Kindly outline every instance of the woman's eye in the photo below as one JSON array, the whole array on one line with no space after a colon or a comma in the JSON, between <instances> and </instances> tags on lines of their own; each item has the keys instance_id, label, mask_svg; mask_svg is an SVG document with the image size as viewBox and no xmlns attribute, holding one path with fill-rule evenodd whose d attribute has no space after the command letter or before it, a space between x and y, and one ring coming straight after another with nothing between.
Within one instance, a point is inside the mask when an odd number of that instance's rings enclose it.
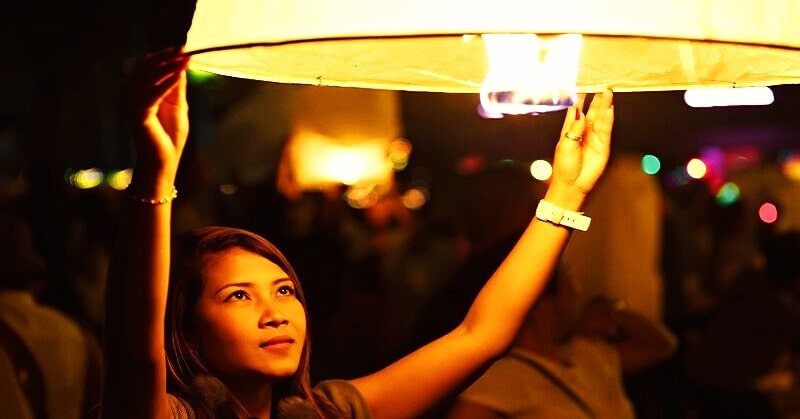
<instances>
[{"instance_id":1,"label":"woman's eye","mask_svg":"<svg viewBox=\"0 0 800 419\"><path fill-rule=\"evenodd\" d=\"M285 296L290 296L295 294L295 290L293 286L291 285L284 285L280 287L279 286L278 292L280 295Z\"/></svg>"},{"instance_id":2,"label":"woman's eye","mask_svg":"<svg viewBox=\"0 0 800 419\"><path fill-rule=\"evenodd\" d=\"M226 298L226 301L231 300L244 300L248 298L248 294L244 291L242 290L238 290L233 292Z\"/></svg>"}]
</instances>

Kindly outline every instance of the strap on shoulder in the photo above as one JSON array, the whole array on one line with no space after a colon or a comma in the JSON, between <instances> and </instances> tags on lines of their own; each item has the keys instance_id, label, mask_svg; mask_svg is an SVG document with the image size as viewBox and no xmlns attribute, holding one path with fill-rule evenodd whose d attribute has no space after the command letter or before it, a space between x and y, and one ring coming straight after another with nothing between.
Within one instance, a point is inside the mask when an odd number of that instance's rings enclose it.
<instances>
[{"instance_id":1,"label":"strap on shoulder","mask_svg":"<svg viewBox=\"0 0 800 419\"><path fill-rule=\"evenodd\" d=\"M508 355L514 358L525 363L539 371L541 374L552 382L561 390L571 398L586 414L588 418L592 419L597 418L595 414L585 401L566 384L551 371L546 368L545 366L533 359L527 358L512 351Z\"/></svg>"}]
</instances>

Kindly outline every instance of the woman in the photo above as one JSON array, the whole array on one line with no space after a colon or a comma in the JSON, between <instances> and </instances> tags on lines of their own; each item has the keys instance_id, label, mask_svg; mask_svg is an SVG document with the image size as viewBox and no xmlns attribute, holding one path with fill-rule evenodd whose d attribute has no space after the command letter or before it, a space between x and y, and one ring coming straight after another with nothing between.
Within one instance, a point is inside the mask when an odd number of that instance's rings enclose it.
<instances>
[{"instance_id":1,"label":"woman","mask_svg":"<svg viewBox=\"0 0 800 419\"><path fill-rule=\"evenodd\" d=\"M324 381L311 388L308 371L309 343L304 299L295 274L280 252L260 237L240 230L213 227L196 231L180 242L171 256L171 203L177 194L173 186L189 128L185 70L190 59L178 48L147 55L139 62L124 96L124 111L131 128L137 154L130 200L109 271L105 340L106 358L103 410L105 418L230 417L415 417L466 383L508 350L520 325L546 283L572 232L566 226L534 219L514 249L478 295L463 322L451 332L381 370L358 379ZM568 110L555 154L553 176L544 200L558 207L577 212L604 169L608 159L613 116L611 91L596 96L584 116L580 105Z\"/></svg>"}]
</instances>

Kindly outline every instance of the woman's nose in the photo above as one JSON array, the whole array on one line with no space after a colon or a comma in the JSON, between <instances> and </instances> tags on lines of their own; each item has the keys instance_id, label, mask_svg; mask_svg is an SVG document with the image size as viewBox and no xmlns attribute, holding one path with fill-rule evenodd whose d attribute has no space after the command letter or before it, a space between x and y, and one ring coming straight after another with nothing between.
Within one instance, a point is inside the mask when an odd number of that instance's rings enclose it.
<instances>
[{"instance_id":1,"label":"woman's nose","mask_svg":"<svg viewBox=\"0 0 800 419\"><path fill-rule=\"evenodd\" d=\"M288 324L288 318L279 307L276 307L272 305L268 305L263 309L259 324L262 327L278 327L285 324Z\"/></svg>"}]
</instances>

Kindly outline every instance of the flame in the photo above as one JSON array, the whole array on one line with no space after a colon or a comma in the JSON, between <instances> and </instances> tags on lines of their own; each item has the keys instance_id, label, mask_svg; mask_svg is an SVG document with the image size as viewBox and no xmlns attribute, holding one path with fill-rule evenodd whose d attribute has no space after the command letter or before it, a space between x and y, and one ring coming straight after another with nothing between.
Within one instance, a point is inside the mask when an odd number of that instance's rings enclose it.
<instances>
[{"instance_id":1,"label":"flame","mask_svg":"<svg viewBox=\"0 0 800 419\"><path fill-rule=\"evenodd\" d=\"M546 37L533 34L485 34L481 36L485 44L489 62L489 71L481 87L480 97L482 113L488 115L517 114L533 114L558 110L570 107L577 101L577 90L576 85L582 38L581 34L566 34Z\"/></svg>"}]
</instances>

